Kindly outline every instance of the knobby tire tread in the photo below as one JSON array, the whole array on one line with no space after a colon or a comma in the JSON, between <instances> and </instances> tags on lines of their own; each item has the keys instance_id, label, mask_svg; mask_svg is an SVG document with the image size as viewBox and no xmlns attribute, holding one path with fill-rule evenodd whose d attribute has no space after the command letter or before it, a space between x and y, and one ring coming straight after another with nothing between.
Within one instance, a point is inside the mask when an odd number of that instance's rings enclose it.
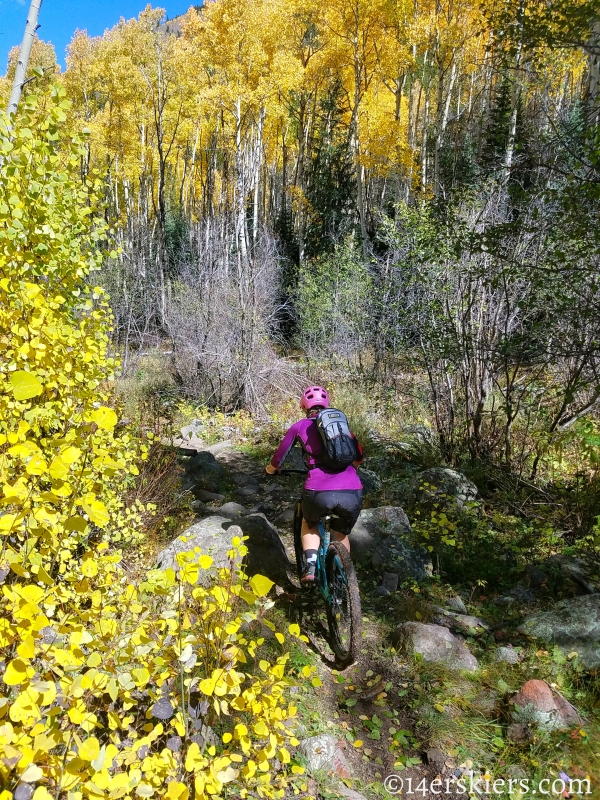
<instances>
[{"instance_id":1,"label":"knobby tire tread","mask_svg":"<svg viewBox=\"0 0 600 800\"><path fill-rule=\"evenodd\" d=\"M338 666L345 668L354 662L360 652L362 617L359 588L353 563L348 550L339 542L331 542L327 552L325 568L328 583L330 583L332 566L334 557L338 556L347 579L351 630L349 647L346 652L339 647L335 633L336 623L330 605L327 603L327 613L330 635L330 643L336 656Z\"/></svg>"}]
</instances>

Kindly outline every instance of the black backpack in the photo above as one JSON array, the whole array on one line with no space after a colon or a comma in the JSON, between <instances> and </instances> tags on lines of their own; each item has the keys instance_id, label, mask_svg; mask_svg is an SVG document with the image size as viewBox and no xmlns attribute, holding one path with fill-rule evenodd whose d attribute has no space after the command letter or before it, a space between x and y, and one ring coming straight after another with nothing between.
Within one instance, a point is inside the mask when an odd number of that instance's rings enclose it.
<instances>
[{"instance_id":1,"label":"black backpack","mask_svg":"<svg viewBox=\"0 0 600 800\"><path fill-rule=\"evenodd\" d=\"M356 441L352 436L345 414L341 411L333 408L320 410L316 418L316 422L323 444L323 450L316 456L322 465L331 469L343 471L359 457Z\"/></svg>"}]
</instances>

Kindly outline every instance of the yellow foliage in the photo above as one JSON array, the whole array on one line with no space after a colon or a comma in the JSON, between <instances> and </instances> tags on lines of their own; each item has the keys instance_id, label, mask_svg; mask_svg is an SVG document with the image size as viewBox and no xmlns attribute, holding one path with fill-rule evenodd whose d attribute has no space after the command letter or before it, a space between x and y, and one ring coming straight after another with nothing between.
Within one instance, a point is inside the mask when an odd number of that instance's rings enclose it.
<instances>
[{"instance_id":1,"label":"yellow foliage","mask_svg":"<svg viewBox=\"0 0 600 800\"><path fill-rule=\"evenodd\" d=\"M199 571L211 568L212 558L196 552L180 555L178 572L152 570L138 586L130 584L120 564L120 544L138 540L141 507L125 508L122 500L146 448L118 425L118 410L113 408L109 384L118 365L109 350L110 315L103 293L90 282L90 273L101 264L106 232L99 220L101 179L91 172L82 183L79 172L86 140L61 133L69 110L63 90L55 87L51 98L29 98L23 103L11 137L0 138L0 350L0 576L0 656L6 663L0 690L0 784L12 787L22 780L36 785L34 800L66 795L76 798L167 797L173 800L203 799L221 794L225 785L240 783L266 797L284 796L286 771L272 774L272 761L278 749L283 765L292 733L286 724L296 711L285 703L285 654L274 665L262 660L255 675L251 667L259 642L241 627L261 613L260 602L273 584L257 575L248 590L242 575L221 569L216 586L198 586ZM246 550L236 539L233 556ZM169 747L173 737L181 737L180 747ZM221 738L211 732L217 722Z\"/></svg>"}]
</instances>

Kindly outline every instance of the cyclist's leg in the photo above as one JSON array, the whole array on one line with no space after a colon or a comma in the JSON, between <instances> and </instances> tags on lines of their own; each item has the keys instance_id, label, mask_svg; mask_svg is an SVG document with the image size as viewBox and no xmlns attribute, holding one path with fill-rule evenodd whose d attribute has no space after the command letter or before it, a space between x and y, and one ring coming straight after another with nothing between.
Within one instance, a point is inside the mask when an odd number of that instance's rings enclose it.
<instances>
[{"instance_id":1,"label":"cyclist's leg","mask_svg":"<svg viewBox=\"0 0 600 800\"><path fill-rule=\"evenodd\" d=\"M362 491L357 490L338 492L337 494L335 507L332 511L332 525L330 531L332 540L339 542L350 552L350 542L349 535L357 520L362 506Z\"/></svg>"},{"instance_id":2,"label":"cyclist's leg","mask_svg":"<svg viewBox=\"0 0 600 800\"><path fill-rule=\"evenodd\" d=\"M303 517L301 533L302 542L306 563L306 569L302 578L302 582L310 582L315 580L318 550L320 546L320 538L318 524L320 519L326 511L323 507L323 502L322 494L313 490L304 490L302 497L302 513Z\"/></svg>"},{"instance_id":3,"label":"cyclist's leg","mask_svg":"<svg viewBox=\"0 0 600 800\"><path fill-rule=\"evenodd\" d=\"M339 531L330 528L331 540L333 541L337 541L343 544L344 547L350 552L350 541L348 535Z\"/></svg>"}]
</instances>

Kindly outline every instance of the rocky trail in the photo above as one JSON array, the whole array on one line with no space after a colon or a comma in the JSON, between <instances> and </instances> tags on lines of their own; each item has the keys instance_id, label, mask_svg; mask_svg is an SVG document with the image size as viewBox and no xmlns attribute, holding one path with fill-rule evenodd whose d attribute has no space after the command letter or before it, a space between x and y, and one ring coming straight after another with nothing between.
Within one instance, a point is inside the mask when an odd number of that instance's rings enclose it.
<instances>
[{"instance_id":1,"label":"rocky trail","mask_svg":"<svg viewBox=\"0 0 600 800\"><path fill-rule=\"evenodd\" d=\"M249 550L246 566L249 575L262 573L276 583L274 614L279 625L297 622L309 643L291 655L291 663L315 665L321 686L300 685L295 690L300 719L298 758L308 767L308 795L319 797L375 798L411 790L425 798L436 797L441 786L445 797L461 796L456 780L482 776L494 760L519 779L526 775L521 767L510 765L505 753L532 740L536 727L551 731L585 724L585 719L558 691L543 680L530 680L518 634L506 642L506 630L514 616L515 604L526 607L537 589L518 585L512 593L468 609L462 596L449 594L434 599L416 594L412 605L397 587L426 580L432 569L428 552L415 543L409 520L400 506L366 507L352 535L352 555L357 566L363 609L363 644L358 662L339 673L327 641L325 619L312 593L300 590L295 574L292 526L294 502L301 492L302 476L265 476L264 465L229 441L208 447L192 442L179 447L183 490L191 495L196 520L183 534L158 553L156 563L161 569L173 565L175 552L197 546L214 558L214 567L225 565L232 538L244 532ZM592 664L600 657L600 594L589 592L563 602L567 607L526 616L520 634L556 641L563 635L565 648L580 647ZM411 490L422 510L435 501L452 492L458 505L476 498L477 488L453 470L430 470L429 481L413 481ZM591 588L589 571L574 559L558 565L565 579ZM275 634L265 625L263 633L267 639ZM536 566L531 585L543 572ZM462 743L457 732L462 726L466 731ZM388 775L399 776L390 785ZM374 473L366 472L366 484ZM493 680L485 679L491 668ZM480 731L486 739L482 747Z\"/></svg>"}]
</instances>

